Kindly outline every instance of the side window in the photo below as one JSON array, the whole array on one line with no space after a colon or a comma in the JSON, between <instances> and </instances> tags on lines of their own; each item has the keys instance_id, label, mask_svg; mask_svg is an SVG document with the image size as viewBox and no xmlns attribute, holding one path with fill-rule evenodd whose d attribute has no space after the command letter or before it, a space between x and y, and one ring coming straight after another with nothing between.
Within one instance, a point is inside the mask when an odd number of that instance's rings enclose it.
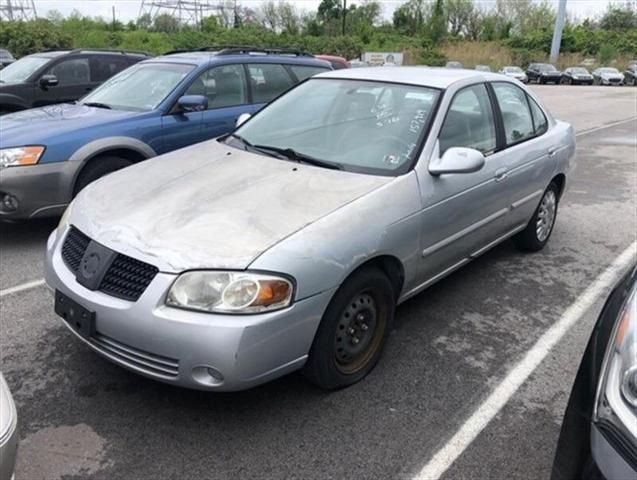
<instances>
[{"instance_id":1,"label":"side window","mask_svg":"<svg viewBox=\"0 0 637 480\"><path fill-rule=\"evenodd\" d=\"M300 82L310 77L320 73L328 71L328 69L320 67L309 66L295 65L289 65L289 67L294 74Z\"/></svg>"},{"instance_id":2,"label":"side window","mask_svg":"<svg viewBox=\"0 0 637 480\"><path fill-rule=\"evenodd\" d=\"M485 154L493 152L496 148L496 133L492 107L486 86L482 84L463 89L456 94L447 113L439 135L440 147L440 156L450 147L464 147L476 149Z\"/></svg>"},{"instance_id":3,"label":"side window","mask_svg":"<svg viewBox=\"0 0 637 480\"><path fill-rule=\"evenodd\" d=\"M91 82L89 63L88 58L74 58L72 59L64 60L54 66L47 71L46 74L56 75L60 86L80 84Z\"/></svg>"},{"instance_id":4,"label":"side window","mask_svg":"<svg viewBox=\"0 0 637 480\"><path fill-rule=\"evenodd\" d=\"M537 104L532 98L528 97L531 108L532 115L535 128L535 134L539 136L545 133L548 129L548 121L545 115L541 109Z\"/></svg>"},{"instance_id":5,"label":"side window","mask_svg":"<svg viewBox=\"0 0 637 480\"><path fill-rule=\"evenodd\" d=\"M264 103L268 102L282 93L293 85L292 79L283 66L279 64L248 64L249 78L249 83L252 93L252 98L254 103Z\"/></svg>"},{"instance_id":6,"label":"side window","mask_svg":"<svg viewBox=\"0 0 637 480\"><path fill-rule=\"evenodd\" d=\"M208 110L226 107L246 104L245 72L242 65L225 65L212 68L206 71L194 80L184 95L202 95L208 97Z\"/></svg>"},{"instance_id":7,"label":"side window","mask_svg":"<svg viewBox=\"0 0 637 480\"><path fill-rule=\"evenodd\" d=\"M108 57L90 58L90 69L92 82L102 82L113 76L128 67L129 65L125 58Z\"/></svg>"},{"instance_id":8,"label":"side window","mask_svg":"<svg viewBox=\"0 0 637 480\"><path fill-rule=\"evenodd\" d=\"M512 84L495 82L493 86L495 93L502 115L506 138L507 146L515 144L534 136L534 131L533 122L526 94L523 90Z\"/></svg>"}]
</instances>

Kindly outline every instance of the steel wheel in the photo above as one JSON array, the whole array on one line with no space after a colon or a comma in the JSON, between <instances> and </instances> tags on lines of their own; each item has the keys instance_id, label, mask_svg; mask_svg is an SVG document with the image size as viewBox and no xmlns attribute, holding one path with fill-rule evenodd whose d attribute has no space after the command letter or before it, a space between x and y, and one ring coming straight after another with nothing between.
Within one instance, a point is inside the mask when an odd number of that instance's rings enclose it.
<instances>
[{"instance_id":1,"label":"steel wheel","mask_svg":"<svg viewBox=\"0 0 637 480\"><path fill-rule=\"evenodd\" d=\"M552 190L547 190L540 204L536 224L536 233L537 239L541 242L546 241L552 230L556 215L557 200L555 192Z\"/></svg>"},{"instance_id":2,"label":"steel wheel","mask_svg":"<svg viewBox=\"0 0 637 480\"><path fill-rule=\"evenodd\" d=\"M345 374L353 374L365 367L368 362L380 345L384 330L384 319L378 315L378 310L374 299L369 293L362 293L355 296L342 313L340 317L334 340L335 358L337 369Z\"/></svg>"}]
</instances>

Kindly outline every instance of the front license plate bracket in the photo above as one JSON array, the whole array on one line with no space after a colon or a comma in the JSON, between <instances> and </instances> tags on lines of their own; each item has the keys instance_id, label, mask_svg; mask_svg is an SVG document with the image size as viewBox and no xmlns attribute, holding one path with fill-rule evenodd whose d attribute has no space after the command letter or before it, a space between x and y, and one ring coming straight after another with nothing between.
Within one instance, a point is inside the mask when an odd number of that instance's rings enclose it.
<instances>
[{"instance_id":1,"label":"front license plate bracket","mask_svg":"<svg viewBox=\"0 0 637 480\"><path fill-rule=\"evenodd\" d=\"M83 337L88 338L95 335L95 313L82 306L59 291L55 291L55 313L61 317L77 332Z\"/></svg>"}]
</instances>

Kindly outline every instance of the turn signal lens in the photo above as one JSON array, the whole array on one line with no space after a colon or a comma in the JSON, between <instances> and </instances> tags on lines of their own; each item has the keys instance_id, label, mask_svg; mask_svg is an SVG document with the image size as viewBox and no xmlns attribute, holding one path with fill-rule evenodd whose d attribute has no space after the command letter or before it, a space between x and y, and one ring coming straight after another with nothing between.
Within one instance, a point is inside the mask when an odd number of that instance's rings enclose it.
<instances>
[{"instance_id":1,"label":"turn signal lens","mask_svg":"<svg viewBox=\"0 0 637 480\"><path fill-rule=\"evenodd\" d=\"M0 168L6 168L11 167L37 164L41 156L45 149L43 146L30 146L26 147L12 148L0 149Z\"/></svg>"}]
</instances>

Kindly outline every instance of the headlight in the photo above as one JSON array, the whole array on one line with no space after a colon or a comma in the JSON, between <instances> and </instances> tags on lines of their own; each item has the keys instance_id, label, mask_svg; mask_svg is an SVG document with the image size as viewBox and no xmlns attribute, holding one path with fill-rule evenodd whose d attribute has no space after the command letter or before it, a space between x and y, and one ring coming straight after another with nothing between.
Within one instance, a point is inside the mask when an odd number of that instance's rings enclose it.
<instances>
[{"instance_id":1,"label":"headlight","mask_svg":"<svg viewBox=\"0 0 637 480\"><path fill-rule=\"evenodd\" d=\"M289 279L275 275L258 273L222 271L194 271L181 274L171 287L166 300L166 304L173 307L216 313L257 313L284 308L292 303L293 285Z\"/></svg>"},{"instance_id":2,"label":"headlight","mask_svg":"<svg viewBox=\"0 0 637 480\"><path fill-rule=\"evenodd\" d=\"M10 167L37 164L41 156L45 149L45 147L39 146L27 146L29 147L24 147L0 149L0 169Z\"/></svg>"},{"instance_id":3,"label":"headlight","mask_svg":"<svg viewBox=\"0 0 637 480\"><path fill-rule=\"evenodd\" d=\"M616 431L629 433L628 438L637 438L637 288L634 288L615 327L603 364L601 380L598 386L597 398L594 416L596 423L609 425Z\"/></svg>"},{"instance_id":4,"label":"headlight","mask_svg":"<svg viewBox=\"0 0 637 480\"><path fill-rule=\"evenodd\" d=\"M71 202L67 207L64 212L61 218L57 227L57 235L59 236L65 231L69 224L70 213L71 213L73 202Z\"/></svg>"}]
</instances>

